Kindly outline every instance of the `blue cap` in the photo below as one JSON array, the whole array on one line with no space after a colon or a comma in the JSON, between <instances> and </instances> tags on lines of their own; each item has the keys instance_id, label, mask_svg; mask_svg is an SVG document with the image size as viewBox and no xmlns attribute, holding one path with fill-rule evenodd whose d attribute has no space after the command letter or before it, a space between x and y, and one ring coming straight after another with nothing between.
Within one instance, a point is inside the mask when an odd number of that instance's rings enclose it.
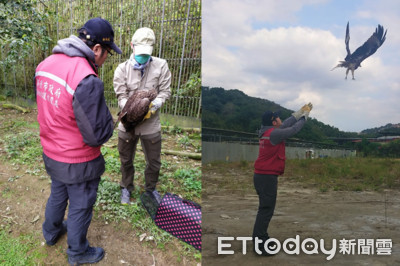
<instances>
[{"instance_id":1,"label":"blue cap","mask_svg":"<svg viewBox=\"0 0 400 266\"><path fill-rule=\"evenodd\" d=\"M277 118L279 118L279 111L277 112L267 111L263 114L262 119L262 125L267 126L272 126L272 122Z\"/></svg>"},{"instance_id":2,"label":"blue cap","mask_svg":"<svg viewBox=\"0 0 400 266\"><path fill-rule=\"evenodd\" d=\"M81 33L81 37L99 44L108 46L109 47L119 54L123 53L116 45L113 41L114 36L114 32L112 27L110 23L106 20L99 17L92 19L88 20L81 29L85 30L85 33Z\"/></svg>"}]
</instances>

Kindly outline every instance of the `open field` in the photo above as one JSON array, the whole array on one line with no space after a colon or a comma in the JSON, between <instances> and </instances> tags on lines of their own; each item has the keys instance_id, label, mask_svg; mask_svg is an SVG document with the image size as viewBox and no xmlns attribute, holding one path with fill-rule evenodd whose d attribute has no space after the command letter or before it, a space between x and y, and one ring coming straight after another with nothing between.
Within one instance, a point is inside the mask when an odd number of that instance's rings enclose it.
<instances>
[{"instance_id":1,"label":"open field","mask_svg":"<svg viewBox=\"0 0 400 266\"><path fill-rule=\"evenodd\" d=\"M386 185L377 186L375 182L366 181L361 177L350 179L350 175L340 179L337 175L333 181L326 177L318 179L310 166L316 167L328 167L328 165L336 165L337 170L332 170L332 174L341 171L336 160L330 161L316 161L309 162L304 161L288 162L286 175L279 177L277 206L269 228L269 235L279 240L282 245L287 238L294 238L298 235L300 239L300 243L307 238L314 238L320 245L320 240L324 240L326 249L331 250L333 238L337 240L337 249L333 258L328 261L326 256L318 247L318 254L306 255L301 248L299 255L289 255L284 252L282 247L281 251L274 257L259 257L252 252L251 241L247 241L247 254L243 255L242 241L224 241L232 246L222 250L234 250L234 255L218 255L218 237L251 237L258 205L258 198L253 186L253 171L252 164L242 163L225 163L204 165L202 169L203 190L202 194L203 226L203 244L202 261L204 265L322 265L326 263L330 265L400 265L400 257L400 192L398 186L394 185L390 188ZM392 255L371 255L359 254L356 247L354 255L343 254L339 252L339 242L342 238L346 240L381 239L392 239ZM362 164L367 163L372 168L374 163L365 158L353 163ZM296 171L300 164L304 164L304 170ZM399 175L396 180L392 184L398 184ZM348 173L357 170L349 168Z\"/></svg>"}]
</instances>

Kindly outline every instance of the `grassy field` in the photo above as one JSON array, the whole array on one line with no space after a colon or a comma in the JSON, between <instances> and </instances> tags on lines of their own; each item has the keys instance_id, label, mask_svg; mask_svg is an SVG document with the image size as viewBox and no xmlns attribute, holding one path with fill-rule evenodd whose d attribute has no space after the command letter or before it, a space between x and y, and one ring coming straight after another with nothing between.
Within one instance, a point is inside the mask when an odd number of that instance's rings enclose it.
<instances>
[{"instance_id":1,"label":"grassy field","mask_svg":"<svg viewBox=\"0 0 400 266\"><path fill-rule=\"evenodd\" d=\"M284 176L305 185L310 185L318 187L322 192L330 190L341 191L362 191L366 190L375 191L379 191L385 189L400 189L400 160L388 158L356 158L330 158L307 160L288 160Z\"/></svg>"},{"instance_id":2,"label":"grassy field","mask_svg":"<svg viewBox=\"0 0 400 266\"><path fill-rule=\"evenodd\" d=\"M106 171L103 175L99 186L98 195L94 210L94 219L118 226L128 223L132 230L138 237L144 232L153 238L152 243L156 243L157 248L161 251L168 250L167 245L176 240L173 236L157 227L143 207L139 198L144 189L144 176L145 160L139 143L135 163L135 190L132 196L135 200L128 206L120 204L120 164L117 146L117 131L115 131L113 137L101 148L106 162ZM1 197L13 197L13 192L10 185L20 178L28 176L34 179L51 181L49 177L45 171L42 158L42 148L40 144L39 129L35 114L21 115L14 111L5 111L0 114L0 159L12 168L25 169L25 173L13 176L0 182L4 189L0 189ZM161 195L167 192L177 194L186 199L201 203L201 161L182 156L163 155L158 188ZM26 248L30 251L32 246L40 246L41 232L28 233L16 239L11 238L7 241L1 241L8 236L7 220L0 218L0 264L13 265L28 265L35 264L42 257L40 250L22 264L7 257L3 257L1 252L5 252L15 246L18 252L23 252ZM177 127L169 127L163 130L163 149L174 150L181 152L194 153L201 151L201 139L199 133L187 132ZM200 261L201 253L188 244L179 241L180 248L177 260L181 257L189 257L196 261ZM143 241L143 245L149 245L149 241ZM5 117L11 113L11 117Z\"/></svg>"},{"instance_id":3,"label":"grassy field","mask_svg":"<svg viewBox=\"0 0 400 266\"><path fill-rule=\"evenodd\" d=\"M356 158L329 158L298 160L299 159L286 160L285 174L279 178L294 182L304 187L311 187L318 188L321 192L332 191L381 191L385 189L400 189L400 159L384 158ZM243 162L227 163L221 162L203 165L203 174L214 176L223 176L228 171L234 181L236 175L245 173L247 177L248 182L243 183L237 182L231 182L227 185L225 180L221 180L217 178L212 179L212 184L206 183L203 178L203 186L208 195L211 186L220 183L224 188L244 192L254 190L252 179L254 171L253 162Z\"/></svg>"}]
</instances>

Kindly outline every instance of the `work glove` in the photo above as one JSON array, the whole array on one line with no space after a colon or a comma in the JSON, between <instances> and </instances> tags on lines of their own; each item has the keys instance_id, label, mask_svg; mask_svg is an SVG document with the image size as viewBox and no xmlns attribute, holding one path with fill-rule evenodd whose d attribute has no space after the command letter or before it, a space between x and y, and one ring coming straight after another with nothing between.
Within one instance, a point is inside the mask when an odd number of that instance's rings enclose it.
<instances>
[{"instance_id":1,"label":"work glove","mask_svg":"<svg viewBox=\"0 0 400 266\"><path fill-rule=\"evenodd\" d=\"M125 99L121 99L120 103L119 101L119 107L121 111L123 109L125 105L128 100L128 98L123 98Z\"/></svg>"},{"instance_id":2,"label":"work glove","mask_svg":"<svg viewBox=\"0 0 400 266\"><path fill-rule=\"evenodd\" d=\"M302 107L301 110L304 112L310 112L312 110L313 106L311 103L311 102L307 104Z\"/></svg>"},{"instance_id":3,"label":"work glove","mask_svg":"<svg viewBox=\"0 0 400 266\"><path fill-rule=\"evenodd\" d=\"M309 116L310 111L309 113L309 111L305 111L303 117L304 115L304 117L307 122L307 120Z\"/></svg>"},{"instance_id":4,"label":"work glove","mask_svg":"<svg viewBox=\"0 0 400 266\"><path fill-rule=\"evenodd\" d=\"M149 108L149 110L145 117L144 116L144 120L145 120L151 117L151 115L154 115L156 111L160 108L162 104L162 100L158 98L156 98L150 103Z\"/></svg>"},{"instance_id":5,"label":"work glove","mask_svg":"<svg viewBox=\"0 0 400 266\"><path fill-rule=\"evenodd\" d=\"M309 116L310 111L312 110L313 106L311 103L307 103L309 104L303 106L302 108L304 112L304 115L306 122Z\"/></svg>"},{"instance_id":6,"label":"work glove","mask_svg":"<svg viewBox=\"0 0 400 266\"><path fill-rule=\"evenodd\" d=\"M314 106L310 103L303 105L298 111L297 111L291 114L297 119L295 120L299 120L301 117L305 116L306 120L307 120L309 114L313 107Z\"/></svg>"},{"instance_id":7,"label":"work glove","mask_svg":"<svg viewBox=\"0 0 400 266\"><path fill-rule=\"evenodd\" d=\"M155 112L156 111L160 108L162 104L162 100L159 98L155 98L152 102L152 107L149 109Z\"/></svg>"},{"instance_id":8,"label":"work glove","mask_svg":"<svg viewBox=\"0 0 400 266\"><path fill-rule=\"evenodd\" d=\"M152 114L153 115L156 111L157 110L152 110L153 106L153 102L151 102L149 106L149 110L143 119L143 121L150 118Z\"/></svg>"}]
</instances>

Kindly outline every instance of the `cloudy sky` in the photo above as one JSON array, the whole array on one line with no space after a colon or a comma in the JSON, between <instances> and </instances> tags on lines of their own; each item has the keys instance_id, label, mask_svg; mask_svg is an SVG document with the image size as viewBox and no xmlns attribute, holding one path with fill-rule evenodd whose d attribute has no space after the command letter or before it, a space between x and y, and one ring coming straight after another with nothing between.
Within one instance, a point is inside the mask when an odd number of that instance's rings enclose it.
<instances>
[{"instance_id":1,"label":"cloudy sky","mask_svg":"<svg viewBox=\"0 0 400 266\"><path fill-rule=\"evenodd\" d=\"M346 131L358 132L364 129L382 126L388 123L400 123L400 0L359 0L353 1L341 0L214 0L202 2L202 80L203 86L242 90L247 95L270 100L292 110L296 110L304 104L310 101L315 105L311 116L325 123ZM350 47L351 53L364 43L372 34L379 23L388 29L385 43L355 71L355 80L351 80L351 73L345 81L345 68L331 69L346 56L344 40L347 21L350 21Z\"/></svg>"}]
</instances>

